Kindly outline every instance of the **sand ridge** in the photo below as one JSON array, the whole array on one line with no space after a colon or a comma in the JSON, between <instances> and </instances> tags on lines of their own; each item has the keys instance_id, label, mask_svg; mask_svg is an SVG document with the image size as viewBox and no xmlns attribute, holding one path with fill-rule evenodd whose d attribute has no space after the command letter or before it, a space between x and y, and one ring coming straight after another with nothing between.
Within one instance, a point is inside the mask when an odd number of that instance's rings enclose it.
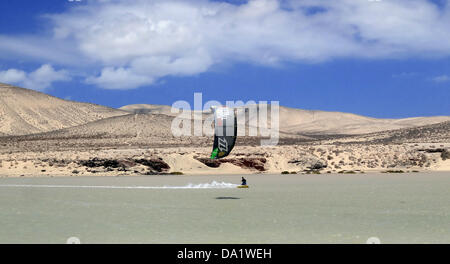
<instances>
[{"instance_id":1,"label":"sand ridge","mask_svg":"<svg viewBox=\"0 0 450 264\"><path fill-rule=\"evenodd\" d=\"M235 150L227 158L217 161L209 159L213 144L212 127L204 126L210 135L198 136L173 136L172 131L173 121L176 115L169 106L153 105L130 105L118 110L91 104L71 102L26 89L0 84L0 123L0 177L41 176L62 176L99 175L110 176L127 175L208 174L302 173L306 174L427 171L450 170L450 117L425 117L401 119L378 119L346 113L304 110L280 107L280 138L277 146L262 147L260 143L261 137L238 136ZM205 121L211 115L211 111L192 111L191 117ZM237 124L248 130L251 122L247 119L245 123ZM194 120L183 120L193 128ZM260 110L259 105L254 105L255 110Z\"/></svg>"},{"instance_id":2,"label":"sand ridge","mask_svg":"<svg viewBox=\"0 0 450 264\"><path fill-rule=\"evenodd\" d=\"M75 102L61 99L39 92L0 83L0 133L7 135L21 135L44 132L70 127L98 120L105 118L127 114L127 112L98 105L86 103Z\"/></svg>"}]
</instances>

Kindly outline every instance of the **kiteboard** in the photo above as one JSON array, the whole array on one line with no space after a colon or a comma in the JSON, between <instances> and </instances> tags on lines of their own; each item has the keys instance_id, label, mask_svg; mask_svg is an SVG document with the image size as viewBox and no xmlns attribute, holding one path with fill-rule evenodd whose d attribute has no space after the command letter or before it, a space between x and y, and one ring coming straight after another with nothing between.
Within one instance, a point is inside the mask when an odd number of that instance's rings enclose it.
<instances>
[{"instance_id":1,"label":"kiteboard","mask_svg":"<svg viewBox=\"0 0 450 264\"><path fill-rule=\"evenodd\" d=\"M237 188L249 188L249 186L247 185L241 185L237 186Z\"/></svg>"}]
</instances>

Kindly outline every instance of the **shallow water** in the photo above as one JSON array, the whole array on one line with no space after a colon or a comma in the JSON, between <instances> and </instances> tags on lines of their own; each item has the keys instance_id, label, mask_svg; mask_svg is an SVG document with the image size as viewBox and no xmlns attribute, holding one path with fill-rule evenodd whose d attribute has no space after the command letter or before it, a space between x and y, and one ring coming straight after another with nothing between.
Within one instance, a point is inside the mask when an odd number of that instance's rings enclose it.
<instances>
[{"instance_id":1,"label":"shallow water","mask_svg":"<svg viewBox=\"0 0 450 264\"><path fill-rule=\"evenodd\" d=\"M240 182L240 176L158 176L136 177L81 177L59 178L0 178L0 243L65 243L69 237L78 237L82 243L365 243L369 237L378 237L382 243L450 243L450 173L414 173L410 174L311 175L247 175L250 189L238 189L227 183L236 184Z\"/></svg>"}]
</instances>

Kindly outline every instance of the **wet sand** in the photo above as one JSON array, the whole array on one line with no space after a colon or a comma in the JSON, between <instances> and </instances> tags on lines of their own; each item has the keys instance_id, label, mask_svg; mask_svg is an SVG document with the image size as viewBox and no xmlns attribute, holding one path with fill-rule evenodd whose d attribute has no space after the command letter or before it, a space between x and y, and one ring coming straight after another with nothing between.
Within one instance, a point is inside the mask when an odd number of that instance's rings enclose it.
<instances>
[{"instance_id":1,"label":"wet sand","mask_svg":"<svg viewBox=\"0 0 450 264\"><path fill-rule=\"evenodd\" d=\"M0 178L0 243L65 243L69 237L78 237L82 243L365 243L369 237L378 237L382 243L450 243L450 173L440 172L425 173L344 175L340 174L314 175L245 175L250 185L250 189L236 189L233 184L239 184L241 176L207 176L76 177Z\"/></svg>"}]
</instances>

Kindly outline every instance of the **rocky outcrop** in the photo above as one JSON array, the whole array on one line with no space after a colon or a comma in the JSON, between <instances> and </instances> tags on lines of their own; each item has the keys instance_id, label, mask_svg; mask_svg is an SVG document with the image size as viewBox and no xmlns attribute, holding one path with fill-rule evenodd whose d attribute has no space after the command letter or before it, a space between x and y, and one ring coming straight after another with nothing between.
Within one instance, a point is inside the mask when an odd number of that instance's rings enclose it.
<instances>
[{"instance_id":1,"label":"rocky outcrop","mask_svg":"<svg viewBox=\"0 0 450 264\"><path fill-rule=\"evenodd\" d=\"M139 164L146 166L150 172L156 172L160 173L163 172L167 172L170 168L170 166L160 158L140 159L131 160L127 159L115 160L117 159L106 159L92 158L94 159L78 161L80 165L90 168L97 168L102 167L106 169L111 169L126 170L130 168L134 167Z\"/></svg>"},{"instance_id":2,"label":"rocky outcrop","mask_svg":"<svg viewBox=\"0 0 450 264\"><path fill-rule=\"evenodd\" d=\"M230 163L245 169L254 169L258 171L265 171L265 165L267 161L266 158L259 157L257 158L231 158L227 159L213 160L206 158L196 158L197 160L201 162L207 166L212 168L216 168L220 167L221 164L226 163Z\"/></svg>"},{"instance_id":3,"label":"rocky outcrop","mask_svg":"<svg viewBox=\"0 0 450 264\"><path fill-rule=\"evenodd\" d=\"M150 168L155 171L160 172L166 171L170 169L170 166L165 162L164 162L162 158L155 158L151 159L143 159L133 160L137 163L141 164Z\"/></svg>"},{"instance_id":4,"label":"rocky outcrop","mask_svg":"<svg viewBox=\"0 0 450 264\"><path fill-rule=\"evenodd\" d=\"M305 157L301 159L293 159L287 162L289 163L301 166L302 167L307 168L311 170L320 170L325 168L328 166L327 161L311 156L307 157Z\"/></svg>"}]
</instances>

